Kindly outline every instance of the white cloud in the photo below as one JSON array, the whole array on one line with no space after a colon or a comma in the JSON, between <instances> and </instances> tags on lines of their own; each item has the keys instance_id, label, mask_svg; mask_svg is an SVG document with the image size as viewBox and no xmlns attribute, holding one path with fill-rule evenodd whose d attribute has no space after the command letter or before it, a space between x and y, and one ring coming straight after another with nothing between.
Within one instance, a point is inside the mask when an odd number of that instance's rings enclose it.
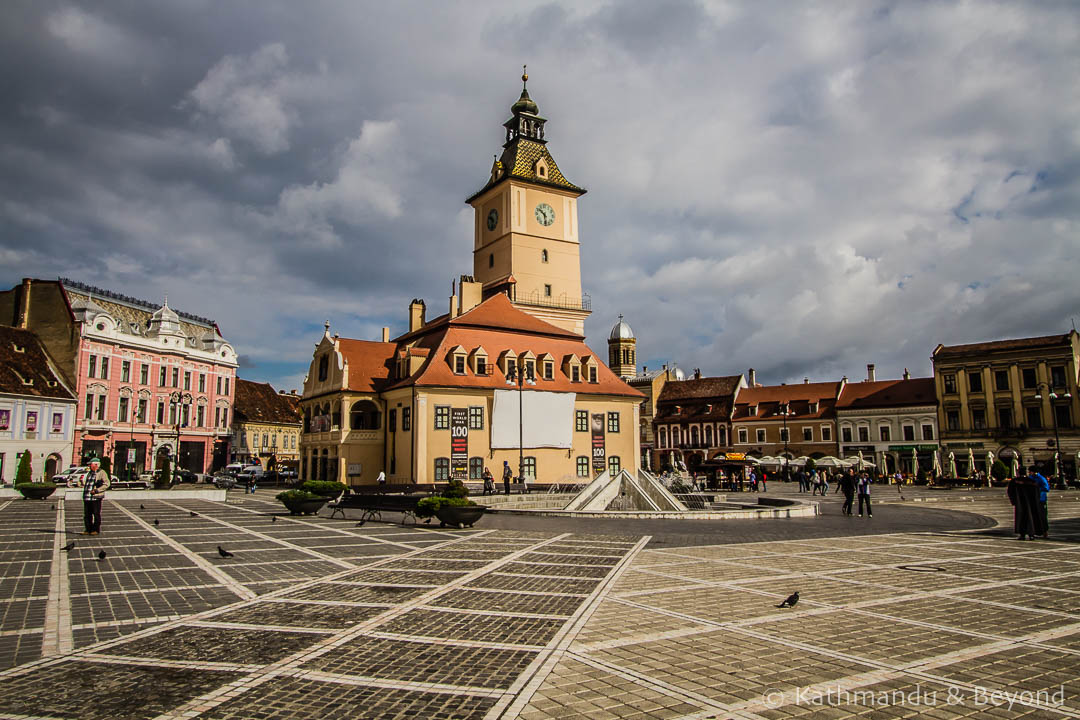
<instances>
[{"instance_id":1,"label":"white cloud","mask_svg":"<svg viewBox=\"0 0 1080 720\"><path fill-rule=\"evenodd\" d=\"M60 9L50 14L45 21L45 27L49 33L63 42L69 49L89 56L114 57L133 51L133 43L129 35L114 25L97 16L76 7L69 6Z\"/></svg>"}]
</instances>

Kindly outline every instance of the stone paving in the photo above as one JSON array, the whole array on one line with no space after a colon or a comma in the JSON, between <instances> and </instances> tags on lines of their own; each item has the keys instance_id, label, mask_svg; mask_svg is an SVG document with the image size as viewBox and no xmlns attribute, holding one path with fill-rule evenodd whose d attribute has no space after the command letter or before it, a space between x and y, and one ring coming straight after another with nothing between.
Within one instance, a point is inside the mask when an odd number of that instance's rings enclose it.
<instances>
[{"instance_id":1,"label":"stone paving","mask_svg":"<svg viewBox=\"0 0 1080 720\"><path fill-rule=\"evenodd\" d=\"M840 517L835 495L822 500L819 525L781 521L719 521L712 530L658 527L658 537L590 521L567 528L563 519L546 528L524 518L513 528L504 516L490 516L470 530L286 516L268 494L231 496L228 502L106 501L101 537L80 537L81 509L76 503L0 502L0 668L0 718L158 719L201 718L704 718L976 717L1080 718L1080 492L1051 497L1051 541L1019 542L1006 531L1009 510L1000 491L949 493L905 489L905 498L879 496L874 519ZM795 589L802 599L794 609L775 607ZM218 544L236 555L220 558ZM774 483L770 493L791 492Z\"/></svg>"}]
</instances>

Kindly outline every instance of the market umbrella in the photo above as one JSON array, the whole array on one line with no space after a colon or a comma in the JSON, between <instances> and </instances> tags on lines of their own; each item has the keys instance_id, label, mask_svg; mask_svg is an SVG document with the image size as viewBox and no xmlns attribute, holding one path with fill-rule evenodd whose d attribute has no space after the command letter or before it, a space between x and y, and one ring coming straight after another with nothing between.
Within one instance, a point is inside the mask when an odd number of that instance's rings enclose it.
<instances>
[{"instance_id":1,"label":"market umbrella","mask_svg":"<svg viewBox=\"0 0 1080 720\"><path fill-rule=\"evenodd\" d=\"M917 475L919 471L918 457L917 450L913 448L912 451L912 459L913 475Z\"/></svg>"},{"instance_id":2,"label":"market umbrella","mask_svg":"<svg viewBox=\"0 0 1080 720\"><path fill-rule=\"evenodd\" d=\"M858 464L858 468L860 471L863 469L864 461L863 454L862 450L858 450L858 458L857 462Z\"/></svg>"},{"instance_id":3,"label":"market umbrella","mask_svg":"<svg viewBox=\"0 0 1080 720\"><path fill-rule=\"evenodd\" d=\"M826 456L816 461L816 466L820 468L840 468L845 467L849 464L842 460L833 456Z\"/></svg>"},{"instance_id":4,"label":"market umbrella","mask_svg":"<svg viewBox=\"0 0 1080 720\"><path fill-rule=\"evenodd\" d=\"M1010 471L1013 478L1017 477L1019 474L1019 461L1018 454L1014 452L1011 459L1011 464Z\"/></svg>"},{"instance_id":5,"label":"market umbrella","mask_svg":"<svg viewBox=\"0 0 1080 720\"><path fill-rule=\"evenodd\" d=\"M968 477L972 477L976 472L975 462L974 457L973 451L970 447L968 450Z\"/></svg>"},{"instance_id":6,"label":"market umbrella","mask_svg":"<svg viewBox=\"0 0 1080 720\"><path fill-rule=\"evenodd\" d=\"M933 468L935 476L939 476L942 474L942 470L939 451L935 450L932 455L933 461Z\"/></svg>"},{"instance_id":7,"label":"market umbrella","mask_svg":"<svg viewBox=\"0 0 1080 720\"><path fill-rule=\"evenodd\" d=\"M1054 459L1055 481L1060 482L1061 475L1060 466L1060 453L1055 451Z\"/></svg>"},{"instance_id":8,"label":"market umbrella","mask_svg":"<svg viewBox=\"0 0 1080 720\"><path fill-rule=\"evenodd\" d=\"M992 451L988 451L986 456L987 476L988 487L992 487L992 468L994 461L994 455Z\"/></svg>"},{"instance_id":9,"label":"market umbrella","mask_svg":"<svg viewBox=\"0 0 1080 720\"><path fill-rule=\"evenodd\" d=\"M955 460L955 456L954 452L950 451L948 456L949 466L949 476L955 478L957 475L957 469Z\"/></svg>"}]
</instances>

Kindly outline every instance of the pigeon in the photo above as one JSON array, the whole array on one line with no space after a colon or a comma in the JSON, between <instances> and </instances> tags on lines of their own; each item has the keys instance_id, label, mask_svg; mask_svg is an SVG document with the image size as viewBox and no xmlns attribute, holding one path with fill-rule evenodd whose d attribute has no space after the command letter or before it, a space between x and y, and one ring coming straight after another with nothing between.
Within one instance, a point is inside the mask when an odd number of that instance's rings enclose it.
<instances>
[{"instance_id":1,"label":"pigeon","mask_svg":"<svg viewBox=\"0 0 1080 720\"><path fill-rule=\"evenodd\" d=\"M69 552L74 548L76 543L74 541L70 542L61 548L61 550L65 552Z\"/></svg>"},{"instance_id":2,"label":"pigeon","mask_svg":"<svg viewBox=\"0 0 1080 720\"><path fill-rule=\"evenodd\" d=\"M196 513L193 511L191 511L190 514L191 517L198 517L197 513Z\"/></svg>"},{"instance_id":3,"label":"pigeon","mask_svg":"<svg viewBox=\"0 0 1080 720\"><path fill-rule=\"evenodd\" d=\"M51 510L54 511L56 510L56 506L54 503L51 507Z\"/></svg>"},{"instance_id":4,"label":"pigeon","mask_svg":"<svg viewBox=\"0 0 1080 720\"><path fill-rule=\"evenodd\" d=\"M776 607L781 608L789 608L794 607L798 603L799 599L799 593L800 592L796 591Z\"/></svg>"},{"instance_id":5,"label":"pigeon","mask_svg":"<svg viewBox=\"0 0 1080 720\"><path fill-rule=\"evenodd\" d=\"M101 561L105 559L107 555L106 551L102 550L98 553L97 557L99 561Z\"/></svg>"},{"instance_id":6,"label":"pigeon","mask_svg":"<svg viewBox=\"0 0 1080 720\"><path fill-rule=\"evenodd\" d=\"M271 521L272 523L276 523L277 519L277 517L276 516L272 516L272 520Z\"/></svg>"},{"instance_id":7,"label":"pigeon","mask_svg":"<svg viewBox=\"0 0 1080 720\"><path fill-rule=\"evenodd\" d=\"M159 519L155 518L153 522L153 523L155 527L159 526Z\"/></svg>"},{"instance_id":8,"label":"pigeon","mask_svg":"<svg viewBox=\"0 0 1080 720\"><path fill-rule=\"evenodd\" d=\"M145 508L144 504L140 504L140 510L145 510Z\"/></svg>"},{"instance_id":9,"label":"pigeon","mask_svg":"<svg viewBox=\"0 0 1080 720\"><path fill-rule=\"evenodd\" d=\"M234 556L234 554L224 549L219 545L217 548L220 557L225 558L230 558Z\"/></svg>"}]
</instances>

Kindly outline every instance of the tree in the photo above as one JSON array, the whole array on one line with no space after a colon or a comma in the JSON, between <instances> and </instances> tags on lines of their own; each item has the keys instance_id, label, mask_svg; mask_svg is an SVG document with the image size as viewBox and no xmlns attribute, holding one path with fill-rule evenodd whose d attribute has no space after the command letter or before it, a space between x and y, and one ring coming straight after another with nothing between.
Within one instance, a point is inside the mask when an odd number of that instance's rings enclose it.
<instances>
[{"instance_id":1,"label":"tree","mask_svg":"<svg viewBox=\"0 0 1080 720\"><path fill-rule=\"evenodd\" d=\"M20 456L16 472L15 484L32 482L32 454L27 448Z\"/></svg>"},{"instance_id":2,"label":"tree","mask_svg":"<svg viewBox=\"0 0 1080 720\"><path fill-rule=\"evenodd\" d=\"M995 459L991 467L991 475L997 482L1002 483L1006 480L1010 473L1009 469L1001 459Z\"/></svg>"},{"instance_id":3,"label":"tree","mask_svg":"<svg viewBox=\"0 0 1080 720\"><path fill-rule=\"evenodd\" d=\"M168 489L171 485L172 478L171 459L166 455L162 460L160 476L156 484L158 488L163 488Z\"/></svg>"},{"instance_id":4,"label":"tree","mask_svg":"<svg viewBox=\"0 0 1080 720\"><path fill-rule=\"evenodd\" d=\"M807 472L813 471L816 467L816 460L813 458L808 458L806 461L805 468Z\"/></svg>"}]
</instances>

